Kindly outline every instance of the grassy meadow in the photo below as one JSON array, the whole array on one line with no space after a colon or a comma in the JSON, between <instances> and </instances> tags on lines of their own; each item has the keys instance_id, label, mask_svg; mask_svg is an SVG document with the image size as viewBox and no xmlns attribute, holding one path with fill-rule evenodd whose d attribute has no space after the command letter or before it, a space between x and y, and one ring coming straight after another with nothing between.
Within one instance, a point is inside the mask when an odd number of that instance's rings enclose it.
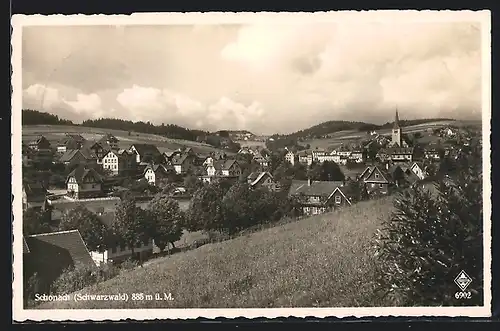
<instances>
[{"instance_id":1,"label":"grassy meadow","mask_svg":"<svg viewBox=\"0 0 500 331\"><path fill-rule=\"evenodd\" d=\"M37 307L43 309L169 308L254 308L277 307L331 307L386 306L393 303L383 301L374 294L373 275L378 262L371 249L375 232L382 220L388 218L393 209L392 196L381 199L361 202L338 211L310 217L240 236L224 242L208 244L197 249L179 253L160 259L155 262L122 274L110 280L79 291L83 294L107 294L128 293L128 302L110 301L48 302ZM173 301L157 301L153 300L131 301L132 293L154 294L172 293Z\"/></svg>"},{"instance_id":2,"label":"grassy meadow","mask_svg":"<svg viewBox=\"0 0 500 331\"><path fill-rule=\"evenodd\" d=\"M127 148L134 143L148 143L156 145L159 149L175 150L186 146L192 148L197 152L208 152L218 150L209 145L192 141L168 138L153 134L133 132L129 136L127 131L77 126L49 125L28 125L22 127L22 131L23 141L35 140L38 136L43 135L52 143L56 143L62 139L67 133L74 134L79 134L88 140L97 140L107 133L111 133L119 139L119 148Z\"/></svg>"}]
</instances>

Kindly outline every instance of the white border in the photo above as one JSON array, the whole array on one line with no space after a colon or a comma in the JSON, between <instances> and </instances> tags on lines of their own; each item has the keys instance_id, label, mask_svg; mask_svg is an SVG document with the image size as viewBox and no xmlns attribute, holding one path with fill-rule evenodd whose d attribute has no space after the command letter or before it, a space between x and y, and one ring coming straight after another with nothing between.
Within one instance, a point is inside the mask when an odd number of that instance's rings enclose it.
<instances>
[{"instance_id":1,"label":"white border","mask_svg":"<svg viewBox=\"0 0 500 331\"><path fill-rule=\"evenodd\" d=\"M279 23L315 22L348 21L354 23L367 20L378 22L406 22L410 21L431 22L475 21L481 23L482 39L482 103L483 135L483 174L491 174L490 148L491 90L491 19L489 11L408 11L388 10L386 11L361 11L302 13L223 13L219 12L207 13L155 13L124 15L49 15L13 15L12 20L13 31L12 38L12 83L13 87L12 100L12 179L12 191L14 196L13 211L14 215L22 215L21 154L22 63L21 58L22 36L22 27L37 25L161 25L188 24L230 24L261 23ZM23 245L21 217L14 217L14 240L13 244L14 258L13 269L15 276L13 284L13 320L18 321L32 320L41 321L49 319L53 321L70 320L109 320L132 319L136 320L210 318L223 317L230 318L243 317L252 318L263 317L270 318L294 316L299 317L315 316L319 318L331 316L339 317L392 316L456 316L487 317L491 314L491 176L484 176L483 185L485 199L483 203L484 223L484 307L419 307L401 308L397 307L363 308L331 308L211 309L185 309L61 310L23 310L22 289L22 264L20 260Z\"/></svg>"}]
</instances>

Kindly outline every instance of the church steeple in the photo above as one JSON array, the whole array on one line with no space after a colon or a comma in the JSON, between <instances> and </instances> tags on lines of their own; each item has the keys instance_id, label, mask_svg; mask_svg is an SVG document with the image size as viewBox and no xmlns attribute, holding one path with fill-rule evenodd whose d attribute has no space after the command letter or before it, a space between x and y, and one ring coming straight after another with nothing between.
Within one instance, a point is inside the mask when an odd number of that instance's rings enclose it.
<instances>
[{"instance_id":1,"label":"church steeple","mask_svg":"<svg viewBox=\"0 0 500 331\"><path fill-rule=\"evenodd\" d=\"M399 124L399 116L397 108L396 109L395 118L393 127L392 132L392 145L395 146L403 147L402 132L401 128Z\"/></svg>"},{"instance_id":2,"label":"church steeple","mask_svg":"<svg viewBox=\"0 0 500 331\"><path fill-rule=\"evenodd\" d=\"M393 128L396 129L400 129L399 122L399 118L398 111L396 108L395 119Z\"/></svg>"}]
</instances>

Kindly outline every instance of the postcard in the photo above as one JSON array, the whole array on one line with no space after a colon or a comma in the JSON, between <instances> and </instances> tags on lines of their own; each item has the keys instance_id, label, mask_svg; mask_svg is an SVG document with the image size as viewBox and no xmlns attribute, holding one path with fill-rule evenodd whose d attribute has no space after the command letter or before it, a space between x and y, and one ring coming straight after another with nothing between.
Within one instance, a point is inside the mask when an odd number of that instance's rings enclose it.
<instances>
[{"instance_id":1,"label":"postcard","mask_svg":"<svg viewBox=\"0 0 500 331\"><path fill-rule=\"evenodd\" d=\"M17 321L192 319L197 318L439 316L487 317L491 315L491 166L490 155L491 78L490 11L393 11L290 13L156 13L125 15L16 15L12 17L12 99L13 319Z\"/></svg>"}]
</instances>

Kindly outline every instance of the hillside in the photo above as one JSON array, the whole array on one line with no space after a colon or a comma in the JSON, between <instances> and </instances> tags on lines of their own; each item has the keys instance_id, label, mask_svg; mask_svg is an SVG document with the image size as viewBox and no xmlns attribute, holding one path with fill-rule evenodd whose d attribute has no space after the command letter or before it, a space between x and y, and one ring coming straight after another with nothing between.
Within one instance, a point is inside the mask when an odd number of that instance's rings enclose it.
<instances>
[{"instance_id":1,"label":"hillside","mask_svg":"<svg viewBox=\"0 0 500 331\"><path fill-rule=\"evenodd\" d=\"M130 132L121 130L86 127L79 125L23 125L22 130L22 135L23 141L29 141L35 139L38 135L43 135L52 143L56 143L62 139L67 133L72 134L81 134L86 140L97 140L107 133L111 133L119 139L119 148L127 148L134 143L148 143L156 145L162 152L163 149L172 151L184 147L191 147L196 152L209 152L219 150L209 145L194 141L168 138L163 136L147 133Z\"/></svg>"},{"instance_id":2,"label":"hillside","mask_svg":"<svg viewBox=\"0 0 500 331\"><path fill-rule=\"evenodd\" d=\"M135 122L113 118L101 118L93 120L86 120L81 124L76 124L70 121L58 118L58 116L47 113L34 110L24 109L22 111L22 125L70 125L115 130L120 130L133 132L154 134L165 137L175 139L180 139L192 141L196 141L198 137L208 133L200 130L191 130L177 125L171 124L154 125L149 122Z\"/></svg>"},{"instance_id":3,"label":"hillside","mask_svg":"<svg viewBox=\"0 0 500 331\"><path fill-rule=\"evenodd\" d=\"M363 132L377 130L391 129L394 122L388 122L382 125L378 125L370 123L345 121L328 121L284 136L284 137L299 139L310 139L321 138L335 133L341 131L354 131ZM413 126L432 122L445 121L455 121L451 119L436 118L434 119L400 120L400 125L403 127Z\"/></svg>"},{"instance_id":4,"label":"hillside","mask_svg":"<svg viewBox=\"0 0 500 331\"><path fill-rule=\"evenodd\" d=\"M84 294L104 294L127 293L130 301L74 301L46 303L38 307L43 309L140 308L202 308L327 307L376 306L392 304L375 297L373 289L373 274L377 261L370 249L373 243L373 236L382 219L388 218L393 209L391 196L379 200L365 201L339 211L311 217L242 236L221 243L209 244L193 250L176 254L145 266L122 274L108 281L77 292ZM157 301L153 300L131 301L132 293L154 294L172 292L173 301Z\"/></svg>"}]
</instances>

